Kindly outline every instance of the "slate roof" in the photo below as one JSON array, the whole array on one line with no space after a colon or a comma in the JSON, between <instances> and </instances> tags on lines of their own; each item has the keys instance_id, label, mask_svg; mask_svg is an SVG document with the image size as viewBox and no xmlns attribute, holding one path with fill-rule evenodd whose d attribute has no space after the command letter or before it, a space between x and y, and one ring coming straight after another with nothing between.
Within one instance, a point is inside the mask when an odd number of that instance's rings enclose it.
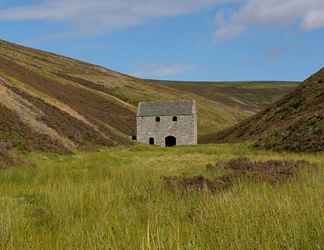
<instances>
[{"instance_id":1,"label":"slate roof","mask_svg":"<svg viewBox=\"0 0 324 250\"><path fill-rule=\"evenodd\" d=\"M146 116L164 116L185 115L191 115L195 113L196 113L196 106L195 101L191 100L181 100L177 101L168 101L146 102L141 102L138 107L137 116L141 117Z\"/></svg>"}]
</instances>

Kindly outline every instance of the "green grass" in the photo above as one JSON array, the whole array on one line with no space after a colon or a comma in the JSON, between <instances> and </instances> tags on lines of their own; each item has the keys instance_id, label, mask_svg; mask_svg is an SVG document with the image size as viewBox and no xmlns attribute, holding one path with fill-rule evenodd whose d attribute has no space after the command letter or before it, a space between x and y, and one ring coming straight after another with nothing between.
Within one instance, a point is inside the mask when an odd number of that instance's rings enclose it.
<instances>
[{"instance_id":1,"label":"green grass","mask_svg":"<svg viewBox=\"0 0 324 250\"><path fill-rule=\"evenodd\" d=\"M138 145L131 147L121 147L90 153L81 153L73 156L37 155L28 156L33 164L0 171L0 249L165 249L321 249L324 244L324 170L323 154L290 154L256 150L247 145L208 145L163 149ZM297 181L276 186L248 183L243 181L229 190L214 194L206 192L176 193L169 191L162 183L161 176L206 174L205 165L217 161L235 158L242 156L257 160L278 159L302 159L319 164L320 170L315 173L303 173Z\"/></svg>"}]
</instances>

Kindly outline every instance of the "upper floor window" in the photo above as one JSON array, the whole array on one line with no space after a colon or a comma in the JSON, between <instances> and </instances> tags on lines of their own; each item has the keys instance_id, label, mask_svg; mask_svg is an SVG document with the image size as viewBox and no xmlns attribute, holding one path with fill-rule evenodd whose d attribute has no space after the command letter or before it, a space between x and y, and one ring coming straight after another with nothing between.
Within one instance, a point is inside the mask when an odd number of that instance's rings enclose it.
<instances>
[{"instance_id":1,"label":"upper floor window","mask_svg":"<svg viewBox=\"0 0 324 250\"><path fill-rule=\"evenodd\" d=\"M176 116L174 116L172 120L175 122L179 121L178 120L178 117Z\"/></svg>"},{"instance_id":2,"label":"upper floor window","mask_svg":"<svg viewBox=\"0 0 324 250\"><path fill-rule=\"evenodd\" d=\"M155 118L156 122L160 122L160 117L157 117Z\"/></svg>"}]
</instances>

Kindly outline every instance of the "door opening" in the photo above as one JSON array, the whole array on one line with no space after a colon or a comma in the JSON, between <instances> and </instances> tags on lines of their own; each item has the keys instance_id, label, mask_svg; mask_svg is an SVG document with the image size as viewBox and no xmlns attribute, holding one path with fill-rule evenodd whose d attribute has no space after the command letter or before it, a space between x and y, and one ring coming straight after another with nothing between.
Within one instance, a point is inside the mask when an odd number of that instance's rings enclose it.
<instances>
[{"instance_id":1,"label":"door opening","mask_svg":"<svg viewBox=\"0 0 324 250\"><path fill-rule=\"evenodd\" d=\"M165 143L166 147L172 147L177 145L176 139L177 138L173 136L169 136L165 138Z\"/></svg>"},{"instance_id":2,"label":"door opening","mask_svg":"<svg viewBox=\"0 0 324 250\"><path fill-rule=\"evenodd\" d=\"M154 138L150 137L152 138L149 138L149 143L150 145L154 145L155 143L155 142Z\"/></svg>"}]
</instances>

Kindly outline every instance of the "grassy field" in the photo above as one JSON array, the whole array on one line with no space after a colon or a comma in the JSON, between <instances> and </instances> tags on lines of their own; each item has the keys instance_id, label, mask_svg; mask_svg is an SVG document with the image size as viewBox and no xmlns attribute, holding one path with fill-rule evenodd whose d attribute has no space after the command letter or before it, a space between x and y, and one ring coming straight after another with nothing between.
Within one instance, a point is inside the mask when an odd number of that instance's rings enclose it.
<instances>
[{"instance_id":1,"label":"grassy field","mask_svg":"<svg viewBox=\"0 0 324 250\"><path fill-rule=\"evenodd\" d=\"M207 145L166 149L138 145L130 147L120 147L89 153L83 153L67 156L36 154L27 156L31 163L24 166L2 170L0 174L0 249L176 249L321 249L324 245L324 154L303 154L279 153L257 150L248 145ZM305 160L319 165L318 171L303 171L297 179L275 185L247 181L243 179L228 189L214 193L206 191L174 192L163 183L161 176L191 176L202 175L209 178L221 175L222 171L210 173L206 169L206 165L238 157L246 157L260 161L272 159L285 160Z\"/></svg>"}]
</instances>

